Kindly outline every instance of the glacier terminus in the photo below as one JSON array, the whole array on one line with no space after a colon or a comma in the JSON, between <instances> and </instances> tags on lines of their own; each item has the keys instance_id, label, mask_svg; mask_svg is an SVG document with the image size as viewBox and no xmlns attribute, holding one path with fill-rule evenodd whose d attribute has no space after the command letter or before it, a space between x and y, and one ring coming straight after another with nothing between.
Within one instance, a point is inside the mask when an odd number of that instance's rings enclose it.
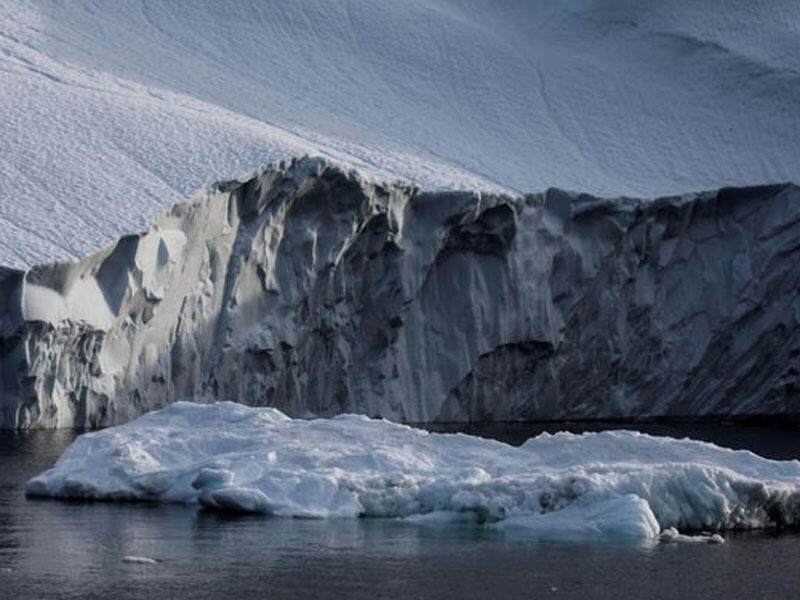
<instances>
[{"instance_id":1,"label":"glacier terminus","mask_svg":"<svg viewBox=\"0 0 800 600\"><path fill-rule=\"evenodd\" d=\"M557 190L518 196L475 192L427 192L404 182L384 183L324 158L306 157L273 163L239 179L211 186L168 211L145 233L127 236L78 261L0 271L0 425L7 427L99 427L121 423L179 399L232 400L255 406L272 406L298 418L353 412L405 422L783 416L800 416L800 295L800 190L792 184L737 188L650 200L600 198Z\"/></svg>"}]
</instances>

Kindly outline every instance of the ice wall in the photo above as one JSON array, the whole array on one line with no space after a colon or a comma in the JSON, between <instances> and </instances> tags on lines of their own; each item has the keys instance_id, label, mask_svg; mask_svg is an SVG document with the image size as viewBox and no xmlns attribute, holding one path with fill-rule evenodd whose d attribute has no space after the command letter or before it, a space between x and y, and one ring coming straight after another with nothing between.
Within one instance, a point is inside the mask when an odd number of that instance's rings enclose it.
<instances>
[{"instance_id":1,"label":"ice wall","mask_svg":"<svg viewBox=\"0 0 800 600\"><path fill-rule=\"evenodd\" d=\"M800 415L800 189L793 185L746 188L645 201L626 199L607 200L555 190L519 198L471 193L427 193L405 184L378 184L316 157L283 162L205 191L167 213L145 234L129 236L79 262L0 272L0 423L7 427L99 426L118 423L181 398L221 399L274 406L296 417L354 412L406 421L536 419L732 415Z\"/></svg>"}]
</instances>

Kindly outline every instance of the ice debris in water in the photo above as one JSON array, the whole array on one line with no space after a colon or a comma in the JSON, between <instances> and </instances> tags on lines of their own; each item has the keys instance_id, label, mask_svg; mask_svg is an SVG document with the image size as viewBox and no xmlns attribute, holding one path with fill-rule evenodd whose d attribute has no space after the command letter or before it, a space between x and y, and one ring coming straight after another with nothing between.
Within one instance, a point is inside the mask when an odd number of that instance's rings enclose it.
<instances>
[{"instance_id":1,"label":"ice debris in water","mask_svg":"<svg viewBox=\"0 0 800 600\"><path fill-rule=\"evenodd\" d=\"M687 541L686 531L711 531L797 525L800 520L800 462L767 460L747 451L735 451L696 441L651 436L632 431L542 434L517 447L464 434L435 434L387 421L352 415L312 420L291 419L277 410L224 402L208 405L179 402L124 425L81 435L64 453L53 468L28 481L29 496L196 503L213 510L299 517L396 517L422 522L464 520L546 537L605 536ZM722 537L704 537L702 541L722 541Z\"/></svg>"},{"instance_id":2,"label":"ice debris in water","mask_svg":"<svg viewBox=\"0 0 800 600\"><path fill-rule=\"evenodd\" d=\"M724 539L719 533L703 533L696 535L688 535L679 533L677 529L673 527L667 527L659 536L659 541L666 543L684 542L693 543L697 543L720 544L724 543Z\"/></svg>"},{"instance_id":3,"label":"ice debris in water","mask_svg":"<svg viewBox=\"0 0 800 600\"><path fill-rule=\"evenodd\" d=\"M122 557L123 562L139 564L157 564L159 561L155 559L147 557L141 556L127 555Z\"/></svg>"}]
</instances>

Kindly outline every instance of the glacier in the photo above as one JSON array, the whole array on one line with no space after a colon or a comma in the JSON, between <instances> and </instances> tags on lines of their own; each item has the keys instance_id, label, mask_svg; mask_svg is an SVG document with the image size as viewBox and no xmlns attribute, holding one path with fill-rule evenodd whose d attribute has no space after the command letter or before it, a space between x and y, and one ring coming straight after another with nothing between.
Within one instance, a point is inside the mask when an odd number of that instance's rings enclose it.
<instances>
[{"instance_id":1,"label":"glacier","mask_svg":"<svg viewBox=\"0 0 800 600\"><path fill-rule=\"evenodd\" d=\"M726 450L709 443L651 436L632 431L542 434L517 447L463 434L438 434L360 415L342 415L327 419L291 419L276 409L249 407L227 401L208 405L181 401L126 424L79 436L51 468L27 482L27 496L118 501L143 501L198 504L211 510L306 518L342 518L373 517L404 518L420 524L447 521L464 521L544 538L587 537L722 542L721 536L690 536L683 532L795 526L800 522L800 462L767 460L747 451Z\"/></svg>"},{"instance_id":2,"label":"glacier","mask_svg":"<svg viewBox=\"0 0 800 600\"><path fill-rule=\"evenodd\" d=\"M127 236L79 261L0 271L0 424L4 427L99 427L118 424L180 399L227 400L274 407L294 417L328 416L349 412L406 422L516 420L750 417L797 418L800 413L800 189L792 184L736 188L650 200L606 199L554 189L524 196L471 192L427 192L405 182L384 183L326 158L303 157L274 163L235 180L211 186L164 214L147 232Z\"/></svg>"}]
</instances>

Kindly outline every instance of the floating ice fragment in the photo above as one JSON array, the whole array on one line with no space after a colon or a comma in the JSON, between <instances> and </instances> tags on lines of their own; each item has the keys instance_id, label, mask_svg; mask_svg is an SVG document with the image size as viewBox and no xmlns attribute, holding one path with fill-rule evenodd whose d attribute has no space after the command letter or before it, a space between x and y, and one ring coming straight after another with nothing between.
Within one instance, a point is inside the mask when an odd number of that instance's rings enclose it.
<instances>
[{"instance_id":1,"label":"floating ice fragment","mask_svg":"<svg viewBox=\"0 0 800 600\"><path fill-rule=\"evenodd\" d=\"M53 468L32 479L25 490L32 496L198 503L211 510L313 518L398 517L421 523L459 521L548 538L584 536L722 543L720 535L688 536L684 532L800 525L800 461L771 461L746 451L733 451L702 442L650 436L630 431L608 431L600 433L541 435L518 447L466 435L434 434L385 421L350 415L314 420L291 419L272 408L253 408L231 403L205 405L180 402L121 426L82 435L66 450Z\"/></svg>"},{"instance_id":2,"label":"floating ice fragment","mask_svg":"<svg viewBox=\"0 0 800 600\"><path fill-rule=\"evenodd\" d=\"M157 564L159 561L155 559L147 557L141 556L127 555L122 557L122 562L141 564Z\"/></svg>"},{"instance_id":3,"label":"floating ice fragment","mask_svg":"<svg viewBox=\"0 0 800 600\"><path fill-rule=\"evenodd\" d=\"M716 533L711 534L707 533L703 533L695 535L680 534L677 529L673 527L668 527L662 531L658 538L660 542L669 543L674 543L678 542L685 543L695 543L722 544L725 540L720 534Z\"/></svg>"}]
</instances>

